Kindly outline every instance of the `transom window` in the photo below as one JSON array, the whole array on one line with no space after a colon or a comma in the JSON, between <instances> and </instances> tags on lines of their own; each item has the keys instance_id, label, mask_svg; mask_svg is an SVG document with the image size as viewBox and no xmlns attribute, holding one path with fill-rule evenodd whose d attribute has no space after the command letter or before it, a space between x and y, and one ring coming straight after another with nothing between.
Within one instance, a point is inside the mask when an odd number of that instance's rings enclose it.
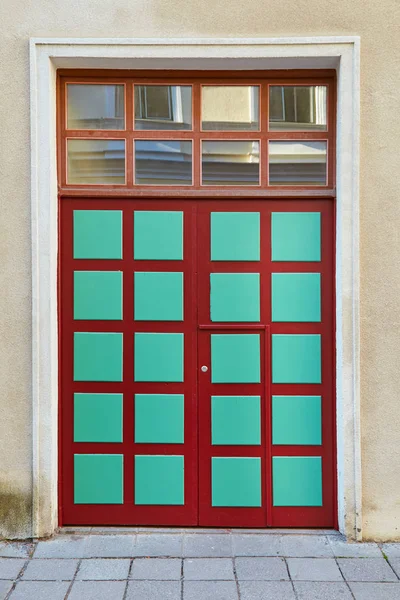
<instances>
[{"instance_id":1,"label":"transom window","mask_svg":"<svg viewBox=\"0 0 400 600\"><path fill-rule=\"evenodd\" d=\"M182 193L225 188L236 188L251 195L273 188L296 190L321 188L325 190L334 188L334 131L335 81L333 75L292 77L266 73L233 79L215 73L211 76L179 77L169 80L159 76L105 78L60 76L60 103L63 108L60 123L61 157L59 176L61 189L104 187L147 191L163 188L166 193L181 189Z\"/></svg>"}]
</instances>

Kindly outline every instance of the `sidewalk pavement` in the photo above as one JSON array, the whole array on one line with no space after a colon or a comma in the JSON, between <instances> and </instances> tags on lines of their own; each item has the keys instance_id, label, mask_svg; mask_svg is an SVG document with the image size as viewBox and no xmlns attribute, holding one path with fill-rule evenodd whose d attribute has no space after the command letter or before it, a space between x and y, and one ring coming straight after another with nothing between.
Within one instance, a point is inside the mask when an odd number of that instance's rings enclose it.
<instances>
[{"instance_id":1,"label":"sidewalk pavement","mask_svg":"<svg viewBox=\"0 0 400 600\"><path fill-rule=\"evenodd\" d=\"M0 542L0 600L274 600L400 600L400 544L348 543L335 531L178 529L120 528L65 528L51 540L25 543Z\"/></svg>"}]
</instances>

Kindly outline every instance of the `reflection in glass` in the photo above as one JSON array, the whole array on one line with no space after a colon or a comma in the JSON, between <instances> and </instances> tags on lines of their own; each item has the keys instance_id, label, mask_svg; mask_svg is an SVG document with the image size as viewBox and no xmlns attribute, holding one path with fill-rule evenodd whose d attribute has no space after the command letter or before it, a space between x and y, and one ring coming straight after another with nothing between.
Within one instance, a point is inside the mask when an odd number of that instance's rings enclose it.
<instances>
[{"instance_id":1,"label":"reflection in glass","mask_svg":"<svg viewBox=\"0 0 400 600\"><path fill-rule=\"evenodd\" d=\"M327 146L327 142L323 141L315 141L299 140L295 141L269 141L269 185L297 185L308 186L312 185L321 186L326 186Z\"/></svg>"},{"instance_id":2,"label":"reflection in glass","mask_svg":"<svg viewBox=\"0 0 400 600\"><path fill-rule=\"evenodd\" d=\"M135 140L135 183L141 185L192 185L192 141L170 140Z\"/></svg>"},{"instance_id":3,"label":"reflection in glass","mask_svg":"<svg viewBox=\"0 0 400 600\"><path fill-rule=\"evenodd\" d=\"M327 130L327 110L326 106L327 94L327 90L326 86L270 86L269 91L269 130L281 130L292 131L301 130L306 131Z\"/></svg>"},{"instance_id":4,"label":"reflection in glass","mask_svg":"<svg viewBox=\"0 0 400 600\"><path fill-rule=\"evenodd\" d=\"M67 142L67 157L68 167L67 180L68 184L125 184L125 141L113 139L69 139Z\"/></svg>"},{"instance_id":5,"label":"reflection in glass","mask_svg":"<svg viewBox=\"0 0 400 600\"><path fill-rule=\"evenodd\" d=\"M192 90L191 86L179 86L157 85L148 86L140 85L135 85L134 90L135 118L135 129L140 130L190 130L192 127Z\"/></svg>"},{"instance_id":6,"label":"reflection in glass","mask_svg":"<svg viewBox=\"0 0 400 600\"><path fill-rule=\"evenodd\" d=\"M116 130L125 128L124 117L124 85L80 84L67 84L67 129L91 129Z\"/></svg>"},{"instance_id":7,"label":"reflection in glass","mask_svg":"<svg viewBox=\"0 0 400 600\"><path fill-rule=\"evenodd\" d=\"M254 141L202 141L202 185L259 185L259 141Z\"/></svg>"},{"instance_id":8,"label":"reflection in glass","mask_svg":"<svg viewBox=\"0 0 400 600\"><path fill-rule=\"evenodd\" d=\"M239 131L253 131L259 129L259 86L202 86L202 130Z\"/></svg>"}]
</instances>

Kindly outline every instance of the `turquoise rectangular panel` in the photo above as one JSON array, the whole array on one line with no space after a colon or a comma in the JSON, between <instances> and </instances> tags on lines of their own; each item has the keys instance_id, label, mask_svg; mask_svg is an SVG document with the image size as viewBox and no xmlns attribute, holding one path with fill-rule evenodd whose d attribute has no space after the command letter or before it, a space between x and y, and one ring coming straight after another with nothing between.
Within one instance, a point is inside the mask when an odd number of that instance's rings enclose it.
<instances>
[{"instance_id":1,"label":"turquoise rectangular panel","mask_svg":"<svg viewBox=\"0 0 400 600\"><path fill-rule=\"evenodd\" d=\"M309 262L321 260L321 216L319 212L274 212L272 215L272 221L271 225L272 229L272 261L304 261Z\"/></svg>"},{"instance_id":2,"label":"turquoise rectangular panel","mask_svg":"<svg viewBox=\"0 0 400 600\"><path fill-rule=\"evenodd\" d=\"M179 211L134 211L134 258L138 260L183 260L183 212Z\"/></svg>"},{"instance_id":3,"label":"turquoise rectangular panel","mask_svg":"<svg viewBox=\"0 0 400 600\"><path fill-rule=\"evenodd\" d=\"M118 382L122 381L122 375L123 333L108 333L76 332L74 335L74 381L99 381Z\"/></svg>"},{"instance_id":4,"label":"turquoise rectangular panel","mask_svg":"<svg viewBox=\"0 0 400 600\"><path fill-rule=\"evenodd\" d=\"M135 505L184 505L184 456L174 455L175 456L161 455L135 455Z\"/></svg>"},{"instance_id":5,"label":"turquoise rectangular panel","mask_svg":"<svg viewBox=\"0 0 400 600\"><path fill-rule=\"evenodd\" d=\"M322 441L321 400L321 396L272 396L272 443L276 445L321 445Z\"/></svg>"},{"instance_id":6,"label":"turquoise rectangular panel","mask_svg":"<svg viewBox=\"0 0 400 600\"><path fill-rule=\"evenodd\" d=\"M260 334L211 334L211 379L212 383L260 383Z\"/></svg>"},{"instance_id":7,"label":"turquoise rectangular panel","mask_svg":"<svg viewBox=\"0 0 400 600\"><path fill-rule=\"evenodd\" d=\"M122 320L122 272L118 271L74 271L74 320Z\"/></svg>"},{"instance_id":8,"label":"turquoise rectangular panel","mask_svg":"<svg viewBox=\"0 0 400 600\"><path fill-rule=\"evenodd\" d=\"M260 261L260 213L256 212L211 212L211 261Z\"/></svg>"},{"instance_id":9,"label":"turquoise rectangular panel","mask_svg":"<svg viewBox=\"0 0 400 600\"><path fill-rule=\"evenodd\" d=\"M321 277L319 273L272 273L272 322L321 322Z\"/></svg>"},{"instance_id":10,"label":"turquoise rectangular panel","mask_svg":"<svg viewBox=\"0 0 400 600\"><path fill-rule=\"evenodd\" d=\"M135 320L144 321L183 321L183 272L136 272L134 275L134 316Z\"/></svg>"},{"instance_id":11,"label":"turquoise rectangular panel","mask_svg":"<svg viewBox=\"0 0 400 600\"><path fill-rule=\"evenodd\" d=\"M74 442L123 442L123 394L83 393L74 393Z\"/></svg>"},{"instance_id":12,"label":"turquoise rectangular panel","mask_svg":"<svg viewBox=\"0 0 400 600\"><path fill-rule=\"evenodd\" d=\"M122 211L112 210L73 210L73 255L75 259L122 259Z\"/></svg>"},{"instance_id":13,"label":"turquoise rectangular panel","mask_svg":"<svg viewBox=\"0 0 400 600\"><path fill-rule=\"evenodd\" d=\"M282 456L277 457L273 457L273 506L322 506L322 461L321 457L309 456L292 456L288 457Z\"/></svg>"},{"instance_id":14,"label":"turquoise rectangular panel","mask_svg":"<svg viewBox=\"0 0 400 600\"><path fill-rule=\"evenodd\" d=\"M219 507L261 507L261 459L256 457L212 457L212 506Z\"/></svg>"},{"instance_id":15,"label":"turquoise rectangular panel","mask_svg":"<svg viewBox=\"0 0 400 600\"><path fill-rule=\"evenodd\" d=\"M212 273L210 276L210 303L211 321L216 322L260 322L260 275L257 273Z\"/></svg>"},{"instance_id":16,"label":"turquoise rectangular panel","mask_svg":"<svg viewBox=\"0 0 400 600\"><path fill-rule=\"evenodd\" d=\"M165 443L180 444L184 443L184 394L135 394L135 443Z\"/></svg>"},{"instance_id":17,"label":"turquoise rectangular panel","mask_svg":"<svg viewBox=\"0 0 400 600\"><path fill-rule=\"evenodd\" d=\"M134 381L140 381L165 382L183 382L184 364L184 334L180 333L135 333L135 355L134 359L135 371Z\"/></svg>"},{"instance_id":18,"label":"turquoise rectangular panel","mask_svg":"<svg viewBox=\"0 0 400 600\"><path fill-rule=\"evenodd\" d=\"M74 454L74 504L123 504L123 455L117 454Z\"/></svg>"},{"instance_id":19,"label":"turquoise rectangular panel","mask_svg":"<svg viewBox=\"0 0 400 600\"><path fill-rule=\"evenodd\" d=\"M272 383L321 383L321 336L318 334L292 335L276 334L272 336Z\"/></svg>"},{"instance_id":20,"label":"turquoise rectangular panel","mask_svg":"<svg viewBox=\"0 0 400 600\"><path fill-rule=\"evenodd\" d=\"M261 441L260 396L211 396L211 418L212 440L212 445L260 445Z\"/></svg>"}]
</instances>

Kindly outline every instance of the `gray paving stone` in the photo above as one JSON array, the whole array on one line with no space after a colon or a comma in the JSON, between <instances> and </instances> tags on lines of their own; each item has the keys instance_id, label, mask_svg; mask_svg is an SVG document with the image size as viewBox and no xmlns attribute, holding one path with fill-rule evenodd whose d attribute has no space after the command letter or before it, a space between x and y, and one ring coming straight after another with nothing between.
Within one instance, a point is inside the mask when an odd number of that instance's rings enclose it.
<instances>
[{"instance_id":1,"label":"gray paving stone","mask_svg":"<svg viewBox=\"0 0 400 600\"><path fill-rule=\"evenodd\" d=\"M399 600L400 596L400 583L348 583L353 593L355 600Z\"/></svg>"},{"instance_id":2,"label":"gray paving stone","mask_svg":"<svg viewBox=\"0 0 400 600\"><path fill-rule=\"evenodd\" d=\"M400 578L400 557L398 558L390 558L389 561L391 566L394 570L399 578Z\"/></svg>"},{"instance_id":3,"label":"gray paving stone","mask_svg":"<svg viewBox=\"0 0 400 600\"><path fill-rule=\"evenodd\" d=\"M134 559L130 575L131 578L137 580L180 580L181 578L182 563L181 559L175 558L171 559L165 558L139 558Z\"/></svg>"},{"instance_id":4,"label":"gray paving stone","mask_svg":"<svg viewBox=\"0 0 400 600\"><path fill-rule=\"evenodd\" d=\"M69 582L53 582L23 581L19 581L10 596L10 600L64 600L66 594L70 585Z\"/></svg>"},{"instance_id":5,"label":"gray paving stone","mask_svg":"<svg viewBox=\"0 0 400 600\"><path fill-rule=\"evenodd\" d=\"M134 556L147 557L147 556L152 557L162 556L169 557L182 557L182 535L159 534L161 535L153 534L137 534L136 543L133 550Z\"/></svg>"},{"instance_id":6,"label":"gray paving stone","mask_svg":"<svg viewBox=\"0 0 400 600\"><path fill-rule=\"evenodd\" d=\"M384 558L375 558L353 559L349 558L339 559L337 560L344 577L347 581L364 582L376 582L397 581L397 578L393 571Z\"/></svg>"},{"instance_id":7,"label":"gray paving stone","mask_svg":"<svg viewBox=\"0 0 400 600\"><path fill-rule=\"evenodd\" d=\"M326 536L292 535L290 536L281 536L281 555L287 557L333 557L333 551L331 545L330 545Z\"/></svg>"},{"instance_id":8,"label":"gray paving stone","mask_svg":"<svg viewBox=\"0 0 400 600\"><path fill-rule=\"evenodd\" d=\"M349 543L341 536L339 537L329 536L328 541L335 557L372 557L381 558L382 556L379 546L375 543Z\"/></svg>"},{"instance_id":9,"label":"gray paving stone","mask_svg":"<svg viewBox=\"0 0 400 600\"><path fill-rule=\"evenodd\" d=\"M296 600L291 582L264 582L256 581L258 582L241 581L239 584L241 600Z\"/></svg>"},{"instance_id":10,"label":"gray paving stone","mask_svg":"<svg viewBox=\"0 0 400 600\"><path fill-rule=\"evenodd\" d=\"M0 558L0 579L16 579L19 573L25 564L26 561L24 559L12 558Z\"/></svg>"},{"instance_id":11,"label":"gray paving stone","mask_svg":"<svg viewBox=\"0 0 400 600\"><path fill-rule=\"evenodd\" d=\"M238 580L247 580L251 581L262 580L288 580L289 578L287 568L283 558L271 557L239 557L235 560L236 572Z\"/></svg>"},{"instance_id":12,"label":"gray paving stone","mask_svg":"<svg viewBox=\"0 0 400 600\"><path fill-rule=\"evenodd\" d=\"M62 535L48 541L42 541L38 543L33 554L34 558L83 558L85 555L85 548L88 543L89 537Z\"/></svg>"},{"instance_id":13,"label":"gray paving stone","mask_svg":"<svg viewBox=\"0 0 400 600\"><path fill-rule=\"evenodd\" d=\"M0 583L0 600L4 600L11 589L13 584L13 581L1 580Z\"/></svg>"},{"instance_id":14,"label":"gray paving stone","mask_svg":"<svg viewBox=\"0 0 400 600\"><path fill-rule=\"evenodd\" d=\"M75 581L67 600L123 600L126 586L126 581ZM45 599L50 600L50 598Z\"/></svg>"},{"instance_id":15,"label":"gray paving stone","mask_svg":"<svg viewBox=\"0 0 400 600\"><path fill-rule=\"evenodd\" d=\"M34 559L29 562L27 567L23 574L22 579L25 580L39 580L48 581L53 580L57 581L66 580L72 580L75 574L79 561L78 559Z\"/></svg>"},{"instance_id":16,"label":"gray paving stone","mask_svg":"<svg viewBox=\"0 0 400 600\"><path fill-rule=\"evenodd\" d=\"M75 579L80 580L120 580L127 579L128 577L130 566L130 559L83 559Z\"/></svg>"},{"instance_id":17,"label":"gray paving stone","mask_svg":"<svg viewBox=\"0 0 400 600\"><path fill-rule=\"evenodd\" d=\"M395 558L400 557L400 543L386 543L382 544L382 550L387 557L391 558Z\"/></svg>"},{"instance_id":18,"label":"gray paving stone","mask_svg":"<svg viewBox=\"0 0 400 600\"><path fill-rule=\"evenodd\" d=\"M299 581L343 581L343 578L337 565L334 559L326 558L288 558L287 562L291 579Z\"/></svg>"},{"instance_id":19,"label":"gray paving stone","mask_svg":"<svg viewBox=\"0 0 400 600\"><path fill-rule=\"evenodd\" d=\"M183 556L188 557L232 557L232 537L229 535L213 534L207 535L201 534L185 535L184 537L183 546Z\"/></svg>"},{"instance_id":20,"label":"gray paving stone","mask_svg":"<svg viewBox=\"0 0 400 600\"><path fill-rule=\"evenodd\" d=\"M106 558L129 557L133 556L135 541L135 535L93 535L88 538L88 542L85 548L85 557L92 558Z\"/></svg>"},{"instance_id":21,"label":"gray paving stone","mask_svg":"<svg viewBox=\"0 0 400 600\"><path fill-rule=\"evenodd\" d=\"M20 558L29 557L32 552L34 547L33 543L4 542L3 542L0 542L0 557L11 557Z\"/></svg>"},{"instance_id":22,"label":"gray paving stone","mask_svg":"<svg viewBox=\"0 0 400 600\"><path fill-rule=\"evenodd\" d=\"M235 534L232 536L233 546L233 552L234 556L276 556L282 555L281 540L282 536L270 534L272 535Z\"/></svg>"},{"instance_id":23,"label":"gray paving stone","mask_svg":"<svg viewBox=\"0 0 400 600\"><path fill-rule=\"evenodd\" d=\"M110 526L110 527L91 527L91 533L95 535L100 534L108 535L109 534L113 535L124 534L129 534L133 535L133 534L137 533L138 527L132 527L128 526L124 527L115 527Z\"/></svg>"},{"instance_id":24,"label":"gray paving stone","mask_svg":"<svg viewBox=\"0 0 400 600\"><path fill-rule=\"evenodd\" d=\"M212 559L202 558L195 558L193 559L185 559L183 573L185 579L190 580L233 580L234 578L233 563L231 559L223 558L216 558Z\"/></svg>"},{"instance_id":25,"label":"gray paving stone","mask_svg":"<svg viewBox=\"0 0 400 600\"><path fill-rule=\"evenodd\" d=\"M298 600L352 600L352 595L346 583L342 582L305 582L295 581L294 586Z\"/></svg>"},{"instance_id":26,"label":"gray paving stone","mask_svg":"<svg viewBox=\"0 0 400 600\"><path fill-rule=\"evenodd\" d=\"M236 582L232 581L185 581L183 589L183 600L238 600L238 594Z\"/></svg>"},{"instance_id":27,"label":"gray paving stone","mask_svg":"<svg viewBox=\"0 0 400 600\"><path fill-rule=\"evenodd\" d=\"M126 600L181 600L181 582L171 581L131 581L128 585ZM113 597L112 600L116 600Z\"/></svg>"},{"instance_id":28,"label":"gray paving stone","mask_svg":"<svg viewBox=\"0 0 400 600\"><path fill-rule=\"evenodd\" d=\"M183 533L188 534L212 535L216 535L220 534L229 535L231 534L233 530L232 529L224 528L202 528L199 527L195 528L185 528L181 530Z\"/></svg>"}]
</instances>

